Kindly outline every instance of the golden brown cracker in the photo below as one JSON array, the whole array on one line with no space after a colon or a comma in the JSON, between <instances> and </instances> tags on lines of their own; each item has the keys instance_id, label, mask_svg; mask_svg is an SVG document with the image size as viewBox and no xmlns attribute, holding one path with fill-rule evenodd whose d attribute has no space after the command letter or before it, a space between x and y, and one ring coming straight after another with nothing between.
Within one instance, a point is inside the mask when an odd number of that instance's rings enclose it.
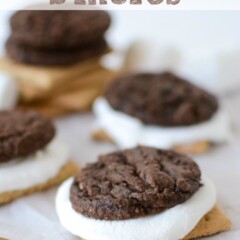
<instances>
[{"instance_id":1,"label":"golden brown cracker","mask_svg":"<svg viewBox=\"0 0 240 240\"><path fill-rule=\"evenodd\" d=\"M211 143L208 141L202 141L198 142L190 144L186 144L180 145L173 147L173 150L180 153L184 154L188 154L199 155L204 153L208 151L211 146Z\"/></svg>"},{"instance_id":2,"label":"golden brown cracker","mask_svg":"<svg viewBox=\"0 0 240 240\"><path fill-rule=\"evenodd\" d=\"M102 88L100 86L99 88L95 88L83 90L77 90L73 92L67 92L60 95L54 97L50 99L34 103L20 103L18 106L19 109L30 110L36 111L42 113L42 114L47 116L54 117L65 115L74 112L79 112L86 111L90 110L93 102L102 92Z\"/></svg>"},{"instance_id":3,"label":"golden brown cracker","mask_svg":"<svg viewBox=\"0 0 240 240\"><path fill-rule=\"evenodd\" d=\"M78 171L79 170L78 166L74 163L70 161L64 165L60 170L56 176L50 179L44 183L36 185L30 188L22 190L18 190L0 193L0 205L8 203L23 196L29 195L34 193L37 192L42 191L57 185L64 181L66 179L70 177L75 175Z\"/></svg>"},{"instance_id":4,"label":"golden brown cracker","mask_svg":"<svg viewBox=\"0 0 240 240\"><path fill-rule=\"evenodd\" d=\"M213 209L202 218L197 225L183 240L187 240L199 238L213 235L221 232L228 231L231 229L231 222L227 216L225 214L220 208L220 207L216 205Z\"/></svg>"},{"instance_id":5,"label":"golden brown cracker","mask_svg":"<svg viewBox=\"0 0 240 240\"><path fill-rule=\"evenodd\" d=\"M50 104L46 105L35 104L33 105L30 104L26 105L20 105L16 108L18 109L25 110L35 111L41 113L43 115L50 117L56 117L65 115L69 113L69 112L63 109L59 108L58 108L55 106L51 106Z\"/></svg>"},{"instance_id":6,"label":"golden brown cracker","mask_svg":"<svg viewBox=\"0 0 240 240\"><path fill-rule=\"evenodd\" d=\"M81 110L90 109L92 104L94 100L99 94L99 90L97 89L88 89L90 90L86 90L80 91L82 92L76 91L72 92L63 94L55 97L51 102L57 107L64 109L68 111L77 111Z\"/></svg>"},{"instance_id":7,"label":"golden brown cracker","mask_svg":"<svg viewBox=\"0 0 240 240\"><path fill-rule=\"evenodd\" d=\"M8 58L2 58L0 61L0 69L8 73L22 83L26 84L30 86L38 87L40 89L47 89L52 88L57 85L59 85L68 80L76 77L82 74L93 71L95 67L99 68L100 64L99 63L99 58L90 59L71 66L63 67L64 66L58 67L46 67L30 65L18 63Z\"/></svg>"},{"instance_id":8,"label":"golden brown cracker","mask_svg":"<svg viewBox=\"0 0 240 240\"><path fill-rule=\"evenodd\" d=\"M111 137L109 137L105 131L101 130L97 130L93 132L92 133L92 138L97 141L102 141L112 143L114 144L114 142Z\"/></svg>"},{"instance_id":9,"label":"golden brown cracker","mask_svg":"<svg viewBox=\"0 0 240 240\"><path fill-rule=\"evenodd\" d=\"M115 73L110 71L103 68L99 68L91 72L84 74L78 76L77 78L73 79L69 79L69 81L65 82L60 85L50 89L43 90L33 86L30 86L26 84L20 84L21 97L21 101L26 102L40 101L41 100L54 97L55 96L63 93L77 90L101 87L106 85L114 78L115 74Z\"/></svg>"},{"instance_id":10,"label":"golden brown cracker","mask_svg":"<svg viewBox=\"0 0 240 240\"><path fill-rule=\"evenodd\" d=\"M204 153L209 149L211 145L210 142L206 141L203 141L195 143L192 144L180 145L173 148L174 151L184 154L188 154L199 155ZM97 130L92 133L92 138L95 140L99 141L103 141L113 143L115 142L107 135L107 133L102 130Z\"/></svg>"},{"instance_id":11,"label":"golden brown cracker","mask_svg":"<svg viewBox=\"0 0 240 240\"><path fill-rule=\"evenodd\" d=\"M96 78L98 78L98 82L93 84L92 86L88 86L85 88L77 88L76 86L69 91L67 91L54 95L54 94L49 98L42 100L31 102L19 102L18 108L37 111L47 116L55 117L68 114L74 112L82 111L86 111L90 110L93 102L99 95L101 95L108 84L111 80L110 76L113 76L107 72L103 74L96 74Z\"/></svg>"}]
</instances>

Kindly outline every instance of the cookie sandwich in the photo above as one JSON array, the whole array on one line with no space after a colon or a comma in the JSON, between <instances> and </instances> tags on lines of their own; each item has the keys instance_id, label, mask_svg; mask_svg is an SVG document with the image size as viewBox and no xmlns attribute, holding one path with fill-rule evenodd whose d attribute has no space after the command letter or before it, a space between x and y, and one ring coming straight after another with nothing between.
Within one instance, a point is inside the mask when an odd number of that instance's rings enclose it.
<instances>
[{"instance_id":1,"label":"cookie sandwich","mask_svg":"<svg viewBox=\"0 0 240 240\"><path fill-rule=\"evenodd\" d=\"M100 156L97 162L88 165L79 172L77 176L64 182L58 191L56 199L56 208L61 224L73 234L87 240L154 240L160 240L193 239L211 235L231 229L231 222L216 204L216 194L214 185L209 178L201 174L199 167L191 158L170 150L162 150L154 148L140 146L133 148Z\"/></svg>"},{"instance_id":2,"label":"cookie sandwich","mask_svg":"<svg viewBox=\"0 0 240 240\"><path fill-rule=\"evenodd\" d=\"M100 64L100 58L111 50L110 49L105 39L105 34L111 23L110 15L104 11L39 11L23 10L15 13L10 19L10 23L11 33L6 43L6 56L0 60L0 68L15 77L19 85L22 108L38 110L49 115L59 115L70 112L89 109L93 101L103 90L113 76L113 72L106 69Z\"/></svg>"},{"instance_id":3,"label":"cookie sandwich","mask_svg":"<svg viewBox=\"0 0 240 240\"><path fill-rule=\"evenodd\" d=\"M52 122L47 118L33 112L11 111L0 112L0 138L1 142L0 147L0 205L5 204L25 195L47 189L60 183L64 180L75 174L78 168L74 163L70 161L70 155L68 147L56 134L55 128Z\"/></svg>"},{"instance_id":4,"label":"cookie sandwich","mask_svg":"<svg viewBox=\"0 0 240 240\"><path fill-rule=\"evenodd\" d=\"M213 144L217 144L225 142L231 139L231 124L228 116L220 105L216 97L200 88L179 77L167 72L158 74L147 73L133 74L121 77L112 82L105 92L103 96L97 99L94 105L94 110L100 129L93 134L96 139L112 141L123 148L127 148L135 146L139 144L162 148L173 149L185 153L199 154L204 152Z\"/></svg>"}]
</instances>

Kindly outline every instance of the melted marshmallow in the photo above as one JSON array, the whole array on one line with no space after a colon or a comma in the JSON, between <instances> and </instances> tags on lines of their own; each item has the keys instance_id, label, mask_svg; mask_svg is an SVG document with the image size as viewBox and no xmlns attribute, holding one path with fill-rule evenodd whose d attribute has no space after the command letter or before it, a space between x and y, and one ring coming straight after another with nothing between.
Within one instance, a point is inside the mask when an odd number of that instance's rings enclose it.
<instances>
[{"instance_id":1,"label":"melted marshmallow","mask_svg":"<svg viewBox=\"0 0 240 240\"><path fill-rule=\"evenodd\" d=\"M171 148L177 145L209 140L214 143L220 143L231 140L231 127L230 120L227 114L221 109L209 120L202 123L191 126L177 127L163 127L151 125L145 125L138 119L121 112L114 110L104 98L98 98L94 104L94 111L97 117L98 124L114 141L118 145L122 148L130 148L140 144L160 148Z\"/></svg>"},{"instance_id":2,"label":"melted marshmallow","mask_svg":"<svg viewBox=\"0 0 240 240\"><path fill-rule=\"evenodd\" d=\"M5 192L9 191L25 189L45 182L51 178L56 176L59 171L62 167L69 159L69 150L65 143L56 137L43 149L45 150L40 150L35 154L23 159L17 159L7 163L0 164L0 192Z\"/></svg>"},{"instance_id":3,"label":"melted marshmallow","mask_svg":"<svg viewBox=\"0 0 240 240\"><path fill-rule=\"evenodd\" d=\"M189 200L182 204L176 206L161 213L144 217L134 219L113 221L99 220L88 218L75 211L72 207L69 198L71 185L73 180L72 178L64 182L58 191L56 198L56 208L61 224L71 233L84 239L93 240L153 240L172 240L181 239L187 235L197 224L202 217L213 208L216 202L216 194L214 185L207 177L203 177L203 185Z\"/></svg>"}]
</instances>

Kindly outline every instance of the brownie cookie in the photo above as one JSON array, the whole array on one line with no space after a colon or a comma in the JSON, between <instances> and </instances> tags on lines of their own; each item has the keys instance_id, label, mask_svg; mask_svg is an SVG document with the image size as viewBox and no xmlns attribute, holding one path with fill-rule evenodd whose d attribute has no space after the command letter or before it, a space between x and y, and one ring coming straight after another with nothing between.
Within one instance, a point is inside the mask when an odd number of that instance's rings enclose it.
<instances>
[{"instance_id":1,"label":"brownie cookie","mask_svg":"<svg viewBox=\"0 0 240 240\"><path fill-rule=\"evenodd\" d=\"M175 152L140 146L139 147L106 155L100 157L97 163L87 165L76 177L71 187L70 199L73 207L76 211L88 217L97 219L112 220L116 220L129 219L158 213L169 208L173 207L186 201L200 188L201 173L196 163L188 157Z\"/></svg>"},{"instance_id":2,"label":"brownie cookie","mask_svg":"<svg viewBox=\"0 0 240 240\"><path fill-rule=\"evenodd\" d=\"M11 111L0 112L0 163L9 161L13 159L30 155L43 148L52 140L55 134L55 129L52 123L49 119L42 116L38 114L33 112Z\"/></svg>"},{"instance_id":3,"label":"brownie cookie","mask_svg":"<svg viewBox=\"0 0 240 240\"><path fill-rule=\"evenodd\" d=\"M112 108L116 110L137 118L141 120L143 123L148 124L166 126L186 126L200 123L208 120L214 115L218 108L218 103L215 97L198 87L170 73L155 74L148 73L144 74L135 74L122 77L119 78L109 86L105 93L105 96Z\"/></svg>"},{"instance_id":4,"label":"brownie cookie","mask_svg":"<svg viewBox=\"0 0 240 240\"><path fill-rule=\"evenodd\" d=\"M49 48L51 49L56 48L77 47L89 43L96 43L100 37L101 39L110 25L110 16L104 11L35 11L23 10L15 13L11 18L10 23L12 31L12 38L20 44L37 48Z\"/></svg>"},{"instance_id":5,"label":"brownie cookie","mask_svg":"<svg viewBox=\"0 0 240 240\"><path fill-rule=\"evenodd\" d=\"M61 65L65 66L73 64L79 61L82 61L92 57L96 57L106 52L108 48L105 40L103 39L99 40L97 44L93 45L88 45L75 49L76 48L46 50L47 49L39 49L21 45L16 42L10 37L6 43L6 47L7 55L12 59L18 62L29 64L33 64L45 66L61 66Z\"/></svg>"}]
</instances>

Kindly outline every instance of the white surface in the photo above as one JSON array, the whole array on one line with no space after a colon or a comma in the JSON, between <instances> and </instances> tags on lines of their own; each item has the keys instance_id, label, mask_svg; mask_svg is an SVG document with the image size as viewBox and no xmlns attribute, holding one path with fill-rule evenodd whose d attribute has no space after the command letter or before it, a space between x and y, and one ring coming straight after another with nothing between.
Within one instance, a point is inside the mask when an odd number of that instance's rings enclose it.
<instances>
[{"instance_id":1,"label":"white surface","mask_svg":"<svg viewBox=\"0 0 240 240\"><path fill-rule=\"evenodd\" d=\"M115 110L110 106L106 99L99 97L94 104L94 112L96 115L99 128L104 130L114 141L120 148L130 148L139 145L143 145L161 148L171 148L178 145L194 143L207 140L213 143L225 143L231 141L233 138L231 125L231 121L227 112L221 107L212 118L205 122L194 126L182 127L174 127L170 128L144 124L138 119Z\"/></svg>"},{"instance_id":2,"label":"white surface","mask_svg":"<svg viewBox=\"0 0 240 240\"><path fill-rule=\"evenodd\" d=\"M57 192L56 201L56 211L63 226L73 234L88 240L158 240L174 240L183 238L190 233L204 215L212 209L216 202L216 191L212 181L203 175L202 180L203 186L187 201L161 213L145 217L127 220L115 221L104 221L87 218L74 210L70 201L70 190L73 179L71 178L63 183Z\"/></svg>"},{"instance_id":3,"label":"white surface","mask_svg":"<svg viewBox=\"0 0 240 240\"><path fill-rule=\"evenodd\" d=\"M25 159L14 159L13 162L0 164L0 192L4 192L25 189L45 182L56 175L66 162L70 160L70 155L69 148L66 143L56 137L42 150L40 150Z\"/></svg>"},{"instance_id":4,"label":"white surface","mask_svg":"<svg viewBox=\"0 0 240 240\"><path fill-rule=\"evenodd\" d=\"M10 110L14 108L15 107L18 100L19 92L18 87L14 79L12 79L9 75L3 74L5 73L0 72L0 111L6 110Z\"/></svg>"},{"instance_id":5,"label":"white surface","mask_svg":"<svg viewBox=\"0 0 240 240\"><path fill-rule=\"evenodd\" d=\"M225 102L234 118L235 127L236 141L230 145L221 145L213 149L205 155L195 158L203 171L212 179L216 187L218 195L217 201L233 222L233 230L210 238L204 238L204 240L240 240L240 203L239 205L240 194L239 181L240 183L240 150L239 146L240 138L240 112L238 109L240 102L240 95L232 98ZM12 240L17 240L21 239L28 240L39 240L43 239L54 240L75 240L79 238L74 237L60 226L54 207L56 188L43 193L39 193L19 200L6 206L0 207L0 236L7 237ZM108 143L97 143L91 140L90 133L95 124L93 116L89 114L83 115L79 114L60 119L56 121L60 132L60 136L68 142L72 148L72 156L78 163L83 164L95 161L98 154L103 154L116 148Z\"/></svg>"}]
</instances>

